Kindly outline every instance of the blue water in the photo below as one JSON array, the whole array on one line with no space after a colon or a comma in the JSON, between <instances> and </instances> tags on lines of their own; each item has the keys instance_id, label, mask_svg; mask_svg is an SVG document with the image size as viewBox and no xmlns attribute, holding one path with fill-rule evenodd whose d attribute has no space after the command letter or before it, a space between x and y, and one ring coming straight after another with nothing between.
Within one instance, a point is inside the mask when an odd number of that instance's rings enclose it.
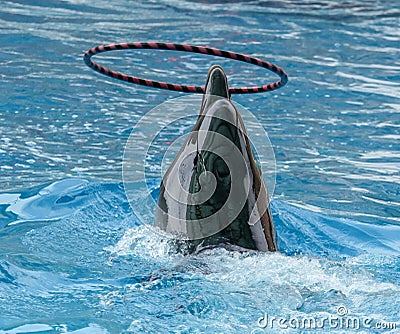
<instances>
[{"instance_id":1,"label":"blue water","mask_svg":"<svg viewBox=\"0 0 400 334\"><path fill-rule=\"evenodd\" d=\"M264 315L293 318L336 316L340 307L345 307L351 317L372 319L371 328L325 327L314 332L388 332L375 326L380 322L400 322L400 5L395 1L329 1L195 1L159 0L138 2L125 0L0 1L0 333L252 333L283 332L278 326L262 328L257 323ZM290 81L283 89L269 93L234 97L235 101L254 113L267 131L276 156L276 184L271 207L277 229L280 252L276 254L248 252L244 253L218 248L187 257L174 253L167 241L138 219L129 205L123 186L121 172L124 147L134 124L152 108L181 94L125 84L99 75L85 66L82 59L83 51L98 44L151 40L210 46L248 54L272 61L288 72ZM203 85L210 64L222 63L232 86L259 84L276 79L254 66L202 56L160 51L144 50L111 54L102 62L116 69L158 80ZM307 330L300 328L285 331L298 334ZM150 180L157 191L158 177Z\"/></svg>"}]
</instances>

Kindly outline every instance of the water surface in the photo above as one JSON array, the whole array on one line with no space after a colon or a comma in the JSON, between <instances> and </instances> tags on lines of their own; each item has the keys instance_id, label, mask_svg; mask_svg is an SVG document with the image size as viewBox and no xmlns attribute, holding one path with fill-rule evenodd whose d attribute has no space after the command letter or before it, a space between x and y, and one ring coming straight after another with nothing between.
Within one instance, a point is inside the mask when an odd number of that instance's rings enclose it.
<instances>
[{"instance_id":1,"label":"water surface","mask_svg":"<svg viewBox=\"0 0 400 334\"><path fill-rule=\"evenodd\" d=\"M343 305L353 317L372 317L374 327L378 321L399 321L400 221L400 90L399 5L392 1L204 1L82 1L46 1L0 1L0 97L0 333L249 333L258 328L257 321L266 314L288 318L335 316ZM150 110L169 99L183 96L177 93L129 85L98 75L84 65L82 58L84 51L98 44L133 41L167 41L215 47L248 54L274 62L288 71L290 82L277 92L233 97L235 101L255 114L268 133L275 152L277 167L276 185L271 206L279 236L280 254L244 253L217 248L187 258L170 251L167 242L135 218L123 190L121 169L124 146L135 123ZM231 86L256 85L275 80L274 76L247 64L198 55L154 50L112 53L102 61L115 69L157 80L202 85L210 64L219 63L225 67ZM325 331L350 332L342 327ZM150 180L156 192L159 179ZM380 332L384 330L363 328L367 332ZM266 328L264 332L282 330Z\"/></svg>"}]
</instances>

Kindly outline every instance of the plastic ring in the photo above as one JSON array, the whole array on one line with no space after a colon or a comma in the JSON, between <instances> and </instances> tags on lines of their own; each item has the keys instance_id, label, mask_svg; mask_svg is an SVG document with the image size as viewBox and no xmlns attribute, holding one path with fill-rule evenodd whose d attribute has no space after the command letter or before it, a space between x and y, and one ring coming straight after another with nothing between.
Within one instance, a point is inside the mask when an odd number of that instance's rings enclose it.
<instances>
[{"instance_id":1,"label":"plastic ring","mask_svg":"<svg viewBox=\"0 0 400 334\"><path fill-rule=\"evenodd\" d=\"M275 82L256 87L242 87L229 89L230 94L241 94L265 92L275 90L283 86L287 83L288 79L287 75L283 69L269 62L243 54L212 48L183 44L148 42L135 42L131 43L122 43L96 46L86 51L84 55L84 62L91 68L100 73L117 79L135 84L151 87L175 91L193 93L205 93L205 86L182 85L150 80L128 75L111 70L94 62L91 57L97 54L109 51L129 49L160 49L165 50L189 52L215 56L219 57L232 59L248 63L262 67L278 75L281 79Z\"/></svg>"}]
</instances>

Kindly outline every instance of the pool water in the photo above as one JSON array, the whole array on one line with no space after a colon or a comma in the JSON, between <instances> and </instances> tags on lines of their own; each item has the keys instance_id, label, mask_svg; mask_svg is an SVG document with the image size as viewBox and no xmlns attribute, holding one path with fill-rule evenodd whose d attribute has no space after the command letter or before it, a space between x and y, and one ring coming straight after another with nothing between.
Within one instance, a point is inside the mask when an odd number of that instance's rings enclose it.
<instances>
[{"instance_id":1,"label":"pool water","mask_svg":"<svg viewBox=\"0 0 400 334\"><path fill-rule=\"evenodd\" d=\"M288 333L310 332L301 319L317 319L316 332L400 332L400 307L400 7L396 1L330 1L222 1L158 0L150 1L106 0L0 1L0 90L0 333L281 333L285 326ZM85 66L82 60L83 52L98 44L133 41L165 41L209 46L247 54L273 62L287 71L290 83L277 91L261 94L233 96L234 100L255 115L268 133L276 158L276 182L271 207L277 231L280 253L239 252L222 248L212 249L186 257L172 250L168 242L136 217L125 195L121 173L124 148L132 128L143 115L160 104L183 94L126 84L100 75ZM257 85L276 80L275 76L248 64L198 55L156 50L138 50L112 53L101 62L115 69L157 80L203 86L209 65L219 63L224 66L231 86ZM147 180L156 195L160 178L154 177ZM348 319L361 321L359 329L347 323ZM329 323L322 320L336 318L343 322ZM270 323L271 316L285 321ZM183 130L177 124L171 133Z\"/></svg>"}]
</instances>

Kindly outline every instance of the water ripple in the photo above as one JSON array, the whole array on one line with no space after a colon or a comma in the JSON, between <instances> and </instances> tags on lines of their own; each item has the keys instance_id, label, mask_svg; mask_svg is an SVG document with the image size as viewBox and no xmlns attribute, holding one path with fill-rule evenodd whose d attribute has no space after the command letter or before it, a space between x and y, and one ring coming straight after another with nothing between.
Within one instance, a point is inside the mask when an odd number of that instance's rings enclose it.
<instances>
[{"instance_id":1,"label":"water ripple","mask_svg":"<svg viewBox=\"0 0 400 334\"><path fill-rule=\"evenodd\" d=\"M399 184L400 132L398 19L400 12L397 2L387 0L313 1L222 1L159 0L148 2L93 0L66 0L49 3L31 0L0 1L0 38L2 45L0 56L0 188L0 333L37 332L103 333L176 332L242 333L251 331L265 312L278 316L334 314L341 304L359 316L374 316L398 321L399 223ZM93 45L134 40L167 41L206 45L253 55L280 65L289 73L290 81L284 89L267 94L233 96L234 100L252 111L268 131L277 158L277 181L272 208L278 231L281 254L261 254L216 248L185 258L174 252L167 241L150 229L144 228L132 213L120 182L122 154L131 128L149 110L178 94L129 85L95 74L82 63L82 53ZM131 52L115 52L99 57L99 61L115 69L157 80L203 85L209 65L217 62L223 65L232 86L266 83L276 78L249 64L203 56L153 50L136 50ZM182 131L181 127L171 127L170 132Z\"/></svg>"}]
</instances>

